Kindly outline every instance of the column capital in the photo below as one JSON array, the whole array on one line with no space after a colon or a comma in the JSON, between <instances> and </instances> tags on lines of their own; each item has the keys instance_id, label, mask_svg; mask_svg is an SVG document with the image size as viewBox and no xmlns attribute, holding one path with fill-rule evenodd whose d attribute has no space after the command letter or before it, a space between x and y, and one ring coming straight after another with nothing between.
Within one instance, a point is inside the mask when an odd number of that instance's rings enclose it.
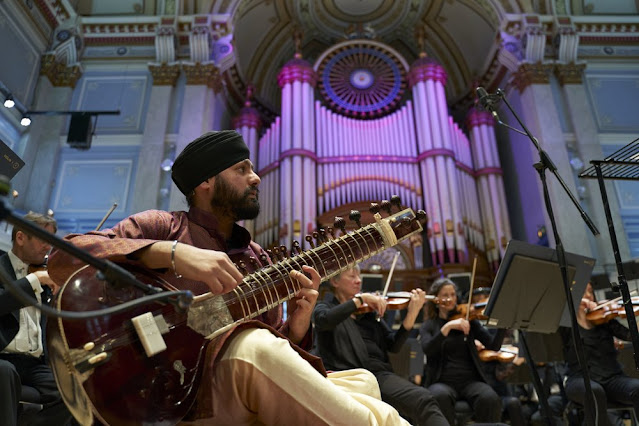
<instances>
[{"instance_id":1,"label":"column capital","mask_svg":"<svg viewBox=\"0 0 639 426\"><path fill-rule=\"evenodd\" d=\"M74 88L77 82L81 76L83 71L81 65L78 63L68 66L61 62L59 62L54 54L46 54L42 56L41 61L40 75L46 76L49 79L53 86L62 87L69 87Z\"/></svg>"},{"instance_id":2,"label":"column capital","mask_svg":"<svg viewBox=\"0 0 639 426\"><path fill-rule=\"evenodd\" d=\"M186 85L205 85L213 89L217 93L220 91L222 86L221 77L216 66L212 63L203 63L198 62L194 63L183 63L182 68L186 76Z\"/></svg>"},{"instance_id":3,"label":"column capital","mask_svg":"<svg viewBox=\"0 0 639 426\"><path fill-rule=\"evenodd\" d=\"M443 67L435 60L426 56L422 56L415 61L411 66L408 76L409 85L411 88L419 82L428 80L439 81L445 86L447 81L447 74Z\"/></svg>"},{"instance_id":4,"label":"column capital","mask_svg":"<svg viewBox=\"0 0 639 426\"><path fill-rule=\"evenodd\" d=\"M586 63L570 63L568 64L556 64L554 71L557 78L562 86L569 84L583 84L583 73L586 67Z\"/></svg>"},{"instance_id":5,"label":"column capital","mask_svg":"<svg viewBox=\"0 0 639 426\"><path fill-rule=\"evenodd\" d=\"M537 63L522 63L512 75L512 82L521 94L529 86L533 84L549 84L550 80L550 75L554 65L539 62Z\"/></svg>"},{"instance_id":6,"label":"column capital","mask_svg":"<svg viewBox=\"0 0 639 426\"><path fill-rule=\"evenodd\" d=\"M300 55L296 55L296 57L288 61L282 68L279 73L277 78L279 87L282 87L295 81L300 81L303 83L307 83L313 87L315 87L317 80L317 76L311 65L306 60L302 59Z\"/></svg>"},{"instance_id":7,"label":"column capital","mask_svg":"<svg viewBox=\"0 0 639 426\"><path fill-rule=\"evenodd\" d=\"M153 85L160 86L175 86L178 77L180 73L180 68L179 64L166 64L168 63L154 64L152 63L147 66L152 76L153 81Z\"/></svg>"}]
</instances>

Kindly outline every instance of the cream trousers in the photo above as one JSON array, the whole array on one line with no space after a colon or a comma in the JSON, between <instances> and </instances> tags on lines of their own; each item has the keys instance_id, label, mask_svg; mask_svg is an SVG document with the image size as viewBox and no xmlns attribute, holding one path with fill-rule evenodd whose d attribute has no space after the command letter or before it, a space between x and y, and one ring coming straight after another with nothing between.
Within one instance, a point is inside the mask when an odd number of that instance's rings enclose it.
<instances>
[{"instance_id":1,"label":"cream trousers","mask_svg":"<svg viewBox=\"0 0 639 426\"><path fill-rule=\"evenodd\" d=\"M381 401L380 391L375 377L367 370L357 369L331 373L325 378L293 350L287 340L275 336L266 329L251 329L241 332L233 338L221 359L217 361L213 384L214 402L214 418L196 421L197 425L274 425L346 425L350 426L365 425L409 425L393 407Z\"/></svg>"}]
</instances>

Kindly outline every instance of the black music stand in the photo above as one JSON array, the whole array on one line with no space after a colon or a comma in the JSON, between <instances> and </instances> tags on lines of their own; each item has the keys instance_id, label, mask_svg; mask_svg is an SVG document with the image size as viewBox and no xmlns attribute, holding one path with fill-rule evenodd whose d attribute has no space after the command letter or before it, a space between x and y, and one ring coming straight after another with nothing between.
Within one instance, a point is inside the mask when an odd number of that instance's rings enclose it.
<instances>
[{"instance_id":1,"label":"black music stand","mask_svg":"<svg viewBox=\"0 0 639 426\"><path fill-rule=\"evenodd\" d=\"M582 178L596 178L598 181L607 222L618 274L618 285L612 284L612 290L620 291L627 316L627 322L631 337L634 352L635 368L639 371L639 335L633 307L621 258L618 243L608 200L604 179L625 180L639 180L639 137L603 160L590 160L591 166L578 175Z\"/></svg>"},{"instance_id":2,"label":"black music stand","mask_svg":"<svg viewBox=\"0 0 639 426\"><path fill-rule=\"evenodd\" d=\"M555 333L559 326L572 327L571 316L562 283L563 281L556 250L515 240L510 240L498 270L484 314L488 317L487 323L489 327L503 328L520 330L520 338L525 359L530 368L534 386L539 398L543 416L551 424L551 414L547 400L548 396L541 382L525 336L525 332ZM571 253L565 252L567 276L571 284L570 289L573 305L578 308L595 263L594 259Z\"/></svg>"},{"instance_id":3,"label":"black music stand","mask_svg":"<svg viewBox=\"0 0 639 426\"><path fill-rule=\"evenodd\" d=\"M572 327L565 294L561 285L562 281L558 261L557 250L516 240L511 240L508 244L495 278L484 314L489 317L487 325L492 327L544 333L553 333L561 326ZM567 269L575 311L578 308L595 263L594 259L572 253L566 252Z\"/></svg>"}]
</instances>

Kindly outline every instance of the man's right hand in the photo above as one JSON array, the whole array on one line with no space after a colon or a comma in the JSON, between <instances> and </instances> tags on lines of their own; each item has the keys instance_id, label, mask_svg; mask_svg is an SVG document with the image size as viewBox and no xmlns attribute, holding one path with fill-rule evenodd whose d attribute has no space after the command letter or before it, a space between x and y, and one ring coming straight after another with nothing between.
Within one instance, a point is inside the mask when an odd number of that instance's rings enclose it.
<instances>
[{"instance_id":1,"label":"man's right hand","mask_svg":"<svg viewBox=\"0 0 639 426\"><path fill-rule=\"evenodd\" d=\"M244 277L234 264L226 253L218 251L202 249L186 244L178 243L175 249L174 261L177 273L185 277L193 280L205 282L209 287L212 293L217 294L227 293L234 289L241 282Z\"/></svg>"}]
</instances>

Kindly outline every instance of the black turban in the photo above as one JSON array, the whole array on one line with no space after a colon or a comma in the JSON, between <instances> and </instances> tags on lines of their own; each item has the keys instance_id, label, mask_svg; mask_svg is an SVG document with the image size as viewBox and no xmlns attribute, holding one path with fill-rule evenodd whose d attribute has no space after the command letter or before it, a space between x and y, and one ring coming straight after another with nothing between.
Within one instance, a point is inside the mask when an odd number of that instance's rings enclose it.
<instances>
[{"instance_id":1,"label":"black turban","mask_svg":"<svg viewBox=\"0 0 639 426\"><path fill-rule=\"evenodd\" d=\"M207 132L188 144L175 160L172 169L172 179L182 193L188 195L201 183L237 163L249 158L249 150L242 137L239 133L233 130Z\"/></svg>"}]
</instances>

